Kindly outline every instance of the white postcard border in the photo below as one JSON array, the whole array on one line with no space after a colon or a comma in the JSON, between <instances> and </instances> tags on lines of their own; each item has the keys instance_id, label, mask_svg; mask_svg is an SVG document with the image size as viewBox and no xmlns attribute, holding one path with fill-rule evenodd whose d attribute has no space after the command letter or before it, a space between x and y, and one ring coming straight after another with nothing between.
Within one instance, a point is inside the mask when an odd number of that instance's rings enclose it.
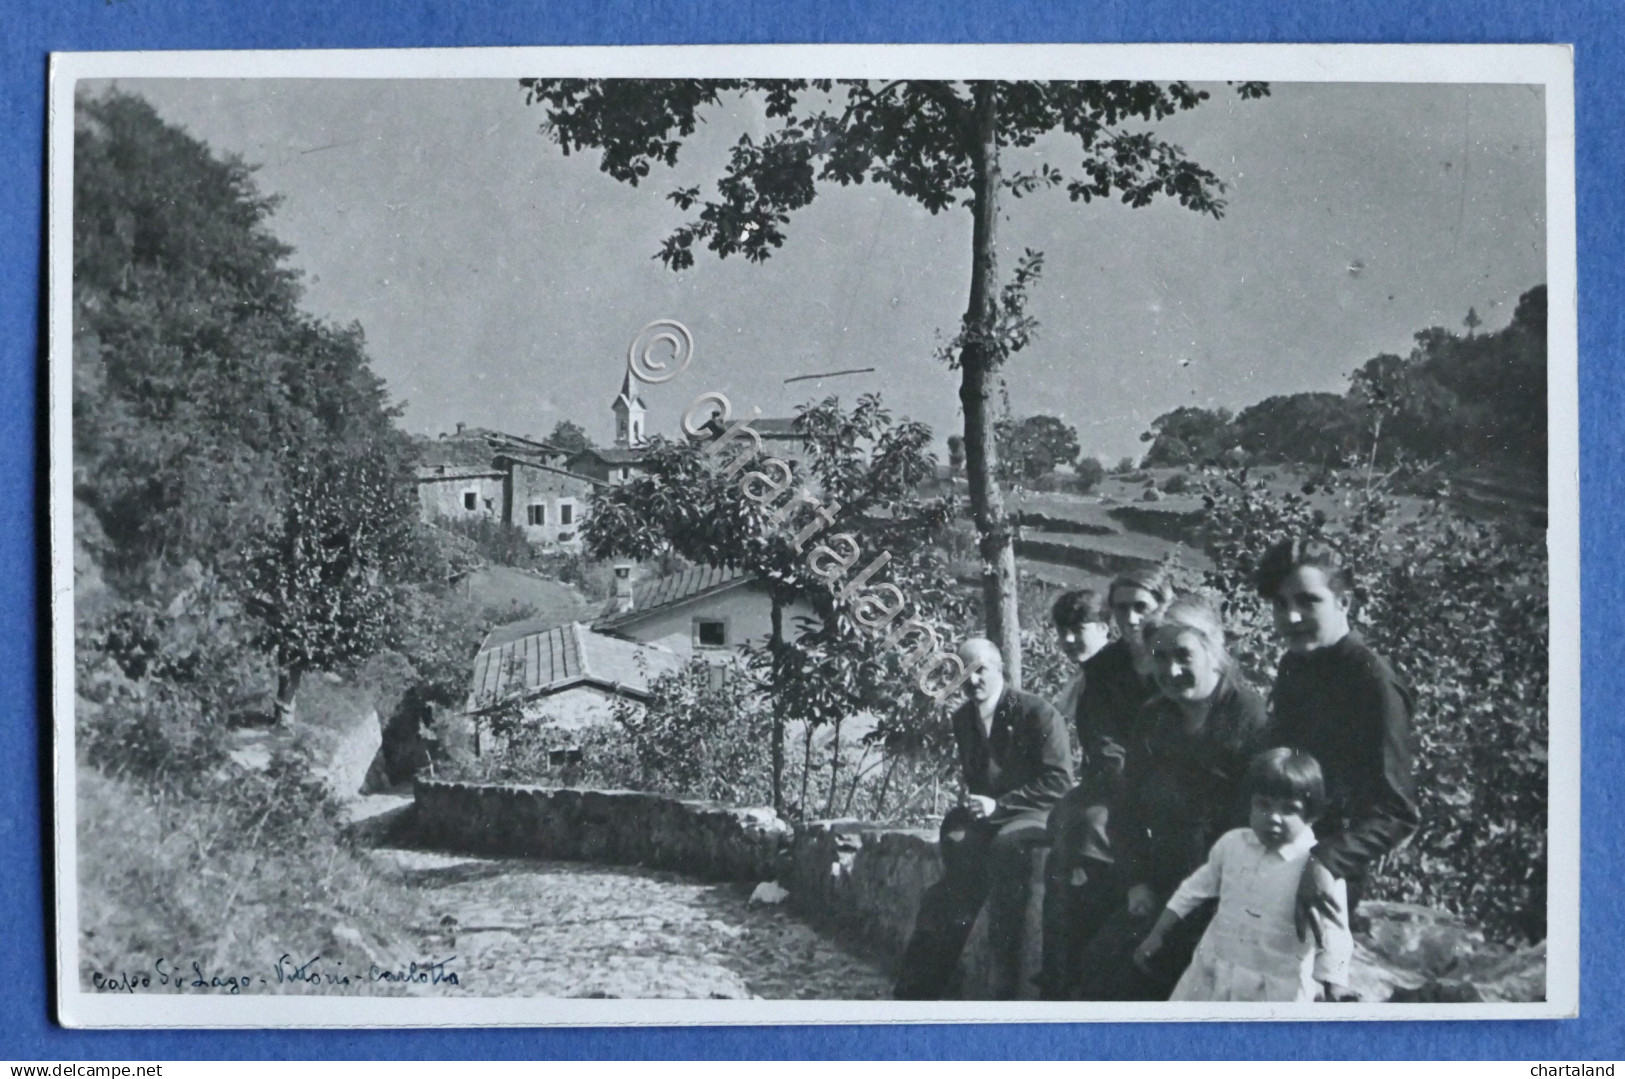
<instances>
[{"instance_id":1,"label":"white postcard border","mask_svg":"<svg viewBox=\"0 0 1625 1079\"><path fill-rule=\"evenodd\" d=\"M1580 804L1580 701L1579 444L1573 49L1555 45L1033 45L753 45L347 50L57 53L52 56L49 95L48 239L50 496L56 992L59 1019L67 1026L268 1028L798 1024L806 1023L1032 1022L1224 1020L1513 1019L1574 1017L1579 1010ZM817 1002L215 996L85 992L79 979L74 738L71 384L73 94L76 80L93 78L388 79L515 78L541 74L557 77L756 77L1263 80L1277 82L1517 83L1543 86L1546 108L1550 577L1551 655L1547 1001L1523 1004L1408 1004L1278 1005L824 1001Z\"/></svg>"}]
</instances>

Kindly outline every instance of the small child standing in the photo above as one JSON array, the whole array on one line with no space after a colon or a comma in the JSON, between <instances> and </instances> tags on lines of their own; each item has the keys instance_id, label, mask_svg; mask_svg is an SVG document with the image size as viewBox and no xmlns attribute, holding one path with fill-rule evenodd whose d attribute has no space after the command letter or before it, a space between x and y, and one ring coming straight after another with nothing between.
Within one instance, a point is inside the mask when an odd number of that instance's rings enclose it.
<instances>
[{"instance_id":1,"label":"small child standing","mask_svg":"<svg viewBox=\"0 0 1625 1079\"><path fill-rule=\"evenodd\" d=\"M1325 806L1324 777L1316 759L1300 750L1282 747L1258 753L1248 768L1244 788L1250 800L1250 827L1231 830L1216 841L1205 864L1182 883L1135 954L1134 961L1143 968L1162 947L1165 935L1207 899L1218 898L1218 909L1170 1000L1287 1002L1348 999L1349 968L1353 947L1349 929L1345 882L1333 881L1335 913L1322 917L1318 932L1303 941L1294 927L1298 884L1316 840L1311 825Z\"/></svg>"}]
</instances>

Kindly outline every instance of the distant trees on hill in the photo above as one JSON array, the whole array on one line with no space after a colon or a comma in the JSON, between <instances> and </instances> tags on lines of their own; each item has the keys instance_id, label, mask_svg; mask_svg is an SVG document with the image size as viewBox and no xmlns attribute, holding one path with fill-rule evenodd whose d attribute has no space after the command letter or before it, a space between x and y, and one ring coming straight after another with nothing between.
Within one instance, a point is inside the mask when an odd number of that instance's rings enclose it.
<instances>
[{"instance_id":1,"label":"distant trees on hill","mask_svg":"<svg viewBox=\"0 0 1625 1079\"><path fill-rule=\"evenodd\" d=\"M1352 372L1346 393L1304 393L1271 397L1236 413L1185 406L1159 416L1141 439L1151 444L1142 464L1151 467L1218 462L1240 449L1248 459L1328 467L1356 462L1382 464L1404 457L1431 461L1456 452L1535 465L1544 462L1546 451L1546 286L1529 289L1520 298L1511 323L1498 333L1476 334L1479 323L1469 318L1465 337L1437 326L1418 332L1408 357L1382 353Z\"/></svg>"},{"instance_id":2,"label":"distant trees on hill","mask_svg":"<svg viewBox=\"0 0 1625 1079\"><path fill-rule=\"evenodd\" d=\"M1080 450L1075 430L1056 417L1045 415L1036 415L1017 420L1002 418L994 424L1001 479L1008 481L1018 479L1035 479L1053 472L1057 466L1073 464Z\"/></svg>"}]
</instances>

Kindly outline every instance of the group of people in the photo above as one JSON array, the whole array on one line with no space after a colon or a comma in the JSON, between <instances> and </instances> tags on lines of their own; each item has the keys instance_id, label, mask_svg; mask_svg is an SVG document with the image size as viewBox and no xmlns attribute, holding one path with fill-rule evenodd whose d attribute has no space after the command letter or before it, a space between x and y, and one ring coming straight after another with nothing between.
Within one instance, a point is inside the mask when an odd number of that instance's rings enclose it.
<instances>
[{"instance_id":1,"label":"group of people","mask_svg":"<svg viewBox=\"0 0 1625 1079\"><path fill-rule=\"evenodd\" d=\"M1259 561L1254 584L1270 603L1284 652L1268 699L1247 681L1228 653L1221 614L1200 594L1176 595L1166 572L1151 567L1114 578L1104 599L1088 590L1063 594L1051 614L1061 646L1079 667L1058 705L1007 686L998 649L986 639L969 639L959 651L968 669L967 699L952 717L965 793L940 826L944 876L924 894L894 992L901 999L934 999L955 994L960 953L985 903L998 995L1017 996L1028 891L1043 858L1043 962L1034 981L1047 1000L1349 1000L1350 914L1379 860L1414 832L1420 822L1413 795L1410 691L1351 627L1352 578L1335 550L1321 542L1290 538L1271 547ZM1075 724L1081 759L1076 770L1066 723Z\"/></svg>"}]
</instances>

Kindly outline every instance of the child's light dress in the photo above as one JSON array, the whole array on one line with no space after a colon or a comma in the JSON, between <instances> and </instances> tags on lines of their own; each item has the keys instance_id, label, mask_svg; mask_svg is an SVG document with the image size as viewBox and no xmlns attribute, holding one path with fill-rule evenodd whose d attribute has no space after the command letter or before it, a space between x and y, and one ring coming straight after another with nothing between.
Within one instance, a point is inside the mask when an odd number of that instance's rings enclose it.
<instances>
[{"instance_id":1,"label":"child's light dress","mask_svg":"<svg viewBox=\"0 0 1625 1079\"><path fill-rule=\"evenodd\" d=\"M1353 945L1349 929L1345 881L1335 880L1336 915L1320 919L1324 946L1298 939L1294 918L1297 889L1316 839L1307 828L1295 842L1271 852L1248 827L1229 831L1214 844L1207 862L1182 883L1167 906L1184 919L1205 900L1218 897L1218 908L1170 1000L1291 1002L1316 1000L1319 982L1347 985Z\"/></svg>"}]
</instances>

